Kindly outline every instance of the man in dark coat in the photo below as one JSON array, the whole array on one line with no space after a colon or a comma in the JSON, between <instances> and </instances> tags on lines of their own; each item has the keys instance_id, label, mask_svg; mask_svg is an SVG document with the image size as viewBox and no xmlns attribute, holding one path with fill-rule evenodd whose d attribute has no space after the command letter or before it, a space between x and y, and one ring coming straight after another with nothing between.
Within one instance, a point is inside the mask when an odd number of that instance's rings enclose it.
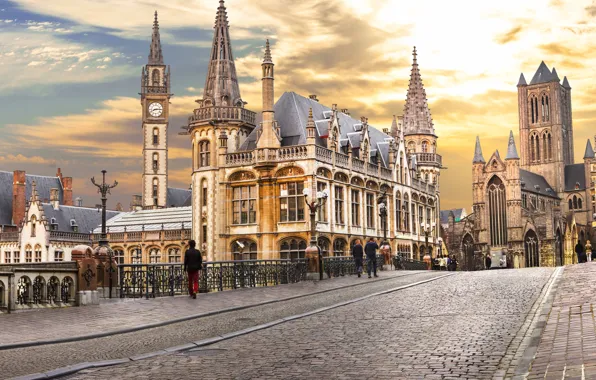
<instances>
[{"instance_id":1,"label":"man in dark coat","mask_svg":"<svg viewBox=\"0 0 596 380\"><path fill-rule=\"evenodd\" d=\"M492 264L492 260L489 252L486 256L485 261L486 270L491 269Z\"/></svg>"},{"instance_id":2,"label":"man in dark coat","mask_svg":"<svg viewBox=\"0 0 596 380\"><path fill-rule=\"evenodd\" d=\"M202 255L199 250L195 249L197 243L193 240L190 240L189 243L190 248L185 252L184 263L184 269L188 274L188 281L189 295L194 299L196 299L196 295L198 291L198 284L199 272L202 268Z\"/></svg>"},{"instance_id":3,"label":"man in dark coat","mask_svg":"<svg viewBox=\"0 0 596 380\"><path fill-rule=\"evenodd\" d=\"M353 255L356 268L358 277L361 277L361 275L363 268L363 262L364 252L360 239L356 239L355 243L352 249L352 255Z\"/></svg>"},{"instance_id":4,"label":"man in dark coat","mask_svg":"<svg viewBox=\"0 0 596 380\"><path fill-rule=\"evenodd\" d=\"M580 240L578 242L575 247L575 251L577 255L578 259L578 263L583 263L587 261L587 256L584 260L585 255L586 256L584 252L584 248Z\"/></svg>"},{"instance_id":5,"label":"man in dark coat","mask_svg":"<svg viewBox=\"0 0 596 380\"><path fill-rule=\"evenodd\" d=\"M379 248L378 244L375 242L374 238L370 238L369 242L365 246L364 250L367 258L367 266L368 278L371 278L371 269L374 270L374 277L378 277L377 273L376 252Z\"/></svg>"}]
</instances>

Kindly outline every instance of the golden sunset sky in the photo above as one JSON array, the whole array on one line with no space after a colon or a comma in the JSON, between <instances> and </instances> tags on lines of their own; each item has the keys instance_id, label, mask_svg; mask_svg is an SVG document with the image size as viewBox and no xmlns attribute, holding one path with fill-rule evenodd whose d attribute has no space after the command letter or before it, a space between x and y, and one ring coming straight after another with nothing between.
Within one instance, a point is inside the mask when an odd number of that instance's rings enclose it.
<instances>
[{"instance_id":1,"label":"golden sunset sky","mask_svg":"<svg viewBox=\"0 0 596 380\"><path fill-rule=\"evenodd\" d=\"M392 116L402 114L414 45L417 49L420 67L439 141L438 150L447 169L441 174L442 208L471 207L471 164L476 134L480 136L485 159L496 149L505 152L510 129L518 140L517 82L522 71L529 82L542 60L561 77L568 76L572 93L576 162L582 160L586 139L594 138L596 115L596 3L591 0L503 0L499 1L379 0L227 0L227 5L240 88L249 109L260 111L260 66L265 37L271 40L276 71L276 95L292 90L304 95L317 94L322 103L349 109L353 116L366 116L376 128L390 127ZM75 196L82 195L87 205L99 202L88 178L104 168L121 183L111 199L128 206L131 195L141 189L141 112L139 99L141 67L147 60L154 11L158 10L164 56L172 71L173 92L170 131L170 186L187 188L190 182L190 144L186 137L176 135L195 106L194 100L201 97L218 0L193 0L18 0L5 1L0 12L0 96L1 170L25 169L30 173L53 175L57 166L67 175L74 176Z\"/></svg>"}]
</instances>

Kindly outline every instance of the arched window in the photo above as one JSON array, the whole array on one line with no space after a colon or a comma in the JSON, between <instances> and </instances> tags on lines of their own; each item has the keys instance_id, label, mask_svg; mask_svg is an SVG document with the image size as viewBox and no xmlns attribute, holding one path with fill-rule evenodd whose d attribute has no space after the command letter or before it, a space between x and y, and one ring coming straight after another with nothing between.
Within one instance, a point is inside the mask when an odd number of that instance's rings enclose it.
<instances>
[{"instance_id":1,"label":"arched window","mask_svg":"<svg viewBox=\"0 0 596 380\"><path fill-rule=\"evenodd\" d=\"M290 239L282 242L280 252L280 259L292 259L305 258L305 252L307 244L305 240L299 239Z\"/></svg>"},{"instance_id":2,"label":"arched window","mask_svg":"<svg viewBox=\"0 0 596 380\"><path fill-rule=\"evenodd\" d=\"M403 152L400 152L400 173L399 175L400 181L403 185L404 181L404 161Z\"/></svg>"},{"instance_id":3,"label":"arched window","mask_svg":"<svg viewBox=\"0 0 596 380\"><path fill-rule=\"evenodd\" d=\"M552 150L552 143L551 134L549 133L547 133L547 145L548 159L551 160L553 159Z\"/></svg>"},{"instance_id":4,"label":"arched window","mask_svg":"<svg viewBox=\"0 0 596 380\"><path fill-rule=\"evenodd\" d=\"M401 193L397 192L395 200L396 210L396 229L401 232L402 226L402 206Z\"/></svg>"},{"instance_id":5,"label":"arched window","mask_svg":"<svg viewBox=\"0 0 596 380\"><path fill-rule=\"evenodd\" d=\"M161 253L159 249L157 248L151 248L149 251L149 262L152 263L160 263L161 261Z\"/></svg>"},{"instance_id":6,"label":"arched window","mask_svg":"<svg viewBox=\"0 0 596 380\"><path fill-rule=\"evenodd\" d=\"M574 194L573 201L573 209L577 209L578 207L577 195L576 197Z\"/></svg>"},{"instance_id":7,"label":"arched window","mask_svg":"<svg viewBox=\"0 0 596 380\"><path fill-rule=\"evenodd\" d=\"M548 134L544 134L542 137L542 146L543 158L545 162L548 161L549 157L548 156L547 135Z\"/></svg>"},{"instance_id":8,"label":"arched window","mask_svg":"<svg viewBox=\"0 0 596 380\"><path fill-rule=\"evenodd\" d=\"M257 244L251 241L246 240L242 241L241 240L237 240L232 243L232 248L234 260L238 261L241 260L257 260L258 258L257 248Z\"/></svg>"},{"instance_id":9,"label":"arched window","mask_svg":"<svg viewBox=\"0 0 596 380\"><path fill-rule=\"evenodd\" d=\"M36 235L36 217L34 214L31 218L31 237L35 237Z\"/></svg>"},{"instance_id":10,"label":"arched window","mask_svg":"<svg viewBox=\"0 0 596 380\"><path fill-rule=\"evenodd\" d=\"M330 242L326 237L319 237L317 244L321 251L321 255L324 257L328 257L329 256Z\"/></svg>"},{"instance_id":11,"label":"arched window","mask_svg":"<svg viewBox=\"0 0 596 380\"><path fill-rule=\"evenodd\" d=\"M167 251L168 258L168 262L171 263L177 263L181 262L181 251L180 247L174 246L176 247L169 247Z\"/></svg>"},{"instance_id":12,"label":"arched window","mask_svg":"<svg viewBox=\"0 0 596 380\"><path fill-rule=\"evenodd\" d=\"M152 166L154 171L158 170L158 165L159 157L158 153L153 153L153 161Z\"/></svg>"},{"instance_id":13,"label":"arched window","mask_svg":"<svg viewBox=\"0 0 596 380\"><path fill-rule=\"evenodd\" d=\"M536 234L533 230L529 230L526 234L524 241L526 267L539 267L539 248L538 239Z\"/></svg>"},{"instance_id":14,"label":"arched window","mask_svg":"<svg viewBox=\"0 0 596 380\"><path fill-rule=\"evenodd\" d=\"M579 210L583 209L582 205L582 201L581 197L578 197L578 209L581 209Z\"/></svg>"},{"instance_id":15,"label":"arched window","mask_svg":"<svg viewBox=\"0 0 596 380\"><path fill-rule=\"evenodd\" d=\"M538 163L541 159L540 144L540 140L538 135L534 136L536 137L535 144L536 142L536 160Z\"/></svg>"},{"instance_id":16,"label":"arched window","mask_svg":"<svg viewBox=\"0 0 596 380\"><path fill-rule=\"evenodd\" d=\"M206 140L202 140L204 141L199 142L199 162L198 166L199 168L206 167L210 166L210 142Z\"/></svg>"},{"instance_id":17,"label":"arched window","mask_svg":"<svg viewBox=\"0 0 596 380\"><path fill-rule=\"evenodd\" d=\"M531 160L533 163L536 159L535 142L535 137L533 134L530 138L530 146L531 156Z\"/></svg>"},{"instance_id":18,"label":"arched window","mask_svg":"<svg viewBox=\"0 0 596 380\"><path fill-rule=\"evenodd\" d=\"M573 202L571 198L568 200L569 211L570 210L574 209L573 208Z\"/></svg>"},{"instance_id":19,"label":"arched window","mask_svg":"<svg viewBox=\"0 0 596 380\"><path fill-rule=\"evenodd\" d=\"M541 106L542 106L541 110L542 122L544 122L549 121L550 117L549 106L549 99L548 95L542 95L541 100Z\"/></svg>"},{"instance_id":20,"label":"arched window","mask_svg":"<svg viewBox=\"0 0 596 380\"><path fill-rule=\"evenodd\" d=\"M154 69L152 72L152 86L160 86L160 73L158 69Z\"/></svg>"},{"instance_id":21,"label":"arched window","mask_svg":"<svg viewBox=\"0 0 596 380\"><path fill-rule=\"evenodd\" d=\"M333 247L334 249L334 256L346 256L347 254L346 250L347 242L343 239L339 238L334 241Z\"/></svg>"},{"instance_id":22,"label":"arched window","mask_svg":"<svg viewBox=\"0 0 596 380\"><path fill-rule=\"evenodd\" d=\"M159 130L158 128L154 128L153 131L153 144L156 145L159 143Z\"/></svg>"},{"instance_id":23,"label":"arched window","mask_svg":"<svg viewBox=\"0 0 596 380\"><path fill-rule=\"evenodd\" d=\"M404 194L404 204L403 208L404 212L404 220L403 218L404 226L404 231L409 233L410 231L410 226L409 217L410 219L409 212L410 207L409 204L409 198L408 193Z\"/></svg>"},{"instance_id":24,"label":"arched window","mask_svg":"<svg viewBox=\"0 0 596 380\"><path fill-rule=\"evenodd\" d=\"M422 144L422 151L423 153L427 153L428 151L428 143L427 141L423 141Z\"/></svg>"},{"instance_id":25,"label":"arched window","mask_svg":"<svg viewBox=\"0 0 596 380\"><path fill-rule=\"evenodd\" d=\"M39 244L35 246L35 249L34 254L35 254L34 258L34 262L42 262L42 249L40 245Z\"/></svg>"},{"instance_id":26,"label":"arched window","mask_svg":"<svg viewBox=\"0 0 596 380\"><path fill-rule=\"evenodd\" d=\"M506 206L505 186L499 177L495 176L490 180L488 187L489 213L490 225L491 245L497 247L506 245L507 241L507 219Z\"/></svg>"}]
</instances>

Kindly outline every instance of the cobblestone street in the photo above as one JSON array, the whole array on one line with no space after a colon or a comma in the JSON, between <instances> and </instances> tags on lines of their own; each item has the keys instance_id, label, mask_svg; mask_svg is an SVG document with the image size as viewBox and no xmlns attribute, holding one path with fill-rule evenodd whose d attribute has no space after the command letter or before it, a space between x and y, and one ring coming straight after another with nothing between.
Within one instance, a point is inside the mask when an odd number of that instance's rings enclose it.
<instances>
[{"instance_id":1,"label":"cobblestone street","mask_svg":"<svg viewBox=\"0 0 596 380\"><path fill-rule=\"evenodd\" d=\"M484 379L504 377L508 370L518 364L513 360L518 349L520 336L526 335L528 313L540 303L547 285L553 278L553 268L535 268L531 269L460 273L431 282L363 300L197 349L168 354L110 367L85 370L69 377L73 379L183 379L187 378L230 379L280 378L287 379L332 379L365 378L375 379L420 378L451 379L459 378Z\"/></svg>"}]
</instances>

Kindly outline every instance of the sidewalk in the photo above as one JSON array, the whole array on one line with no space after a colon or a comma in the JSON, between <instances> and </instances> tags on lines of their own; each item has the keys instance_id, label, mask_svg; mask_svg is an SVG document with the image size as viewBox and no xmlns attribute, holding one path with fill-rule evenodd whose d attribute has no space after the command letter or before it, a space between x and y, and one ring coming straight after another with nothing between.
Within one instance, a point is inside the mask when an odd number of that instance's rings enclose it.
<instances>
[{"instance_id":1,"label":"sidewalk","mask_svg":"<svg viewBox=\"0 0 596 380\"><path fill-rule=\"evenodd\" d=\"M529 379L596 379L596 323L594 315L594 304L596 304L596 263L586 263L565 267L561 281L559 285L533 362L530 369Z\"/></svg>"},{"instance_id":2,"label":"sidewalk","mask_svg":"<svg viewBox=\"0 0 596 380\"><path fill-rule=\"evenodd\" d=\"M187 296L163 297L148 300L139 299L122 302L109 302L97 306L75 307L34 311L0 315L0 329L2 336L0 343L0 350L17 346L24 346L71 341L103 336L155 327L186 319L197 318L204 314L215 314L233 309L240 309L357 285L427 272L428 271L398 271L388 270L380 272L380 278L368 279L349 276L318 282L307 281L294 284L271 287L251 288L204 294L200 294L195 301Z\"/></svg>"}]
</instances>

